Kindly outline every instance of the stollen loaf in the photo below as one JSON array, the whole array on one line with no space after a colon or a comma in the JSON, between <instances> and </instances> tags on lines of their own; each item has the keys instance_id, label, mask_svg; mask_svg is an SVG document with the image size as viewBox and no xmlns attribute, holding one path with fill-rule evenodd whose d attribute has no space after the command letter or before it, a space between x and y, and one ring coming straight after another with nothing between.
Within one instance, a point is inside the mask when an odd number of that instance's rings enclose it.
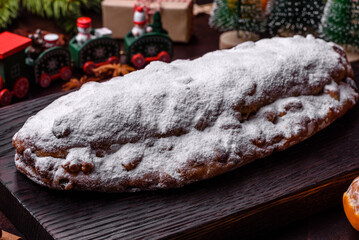
<instances>
[{"instance_id":1,"label":"stollen loaf","mask_svg":"<svg viewBox=\"0 0 359 240\"><path fill-rule=\"evenodd\" d=\"M13 144L16 150L15 163L18 170L37 183L51 188L67 190L71 189L116 192L175 188L227 172L259 158L263 158L275 151L281 151L311 136L340 117L357 103L358 97L351 67L342 48L309 35L305 37L263 39L257 42L247 42L228 50L214 51L194 60L176 60L171 63L153 62L144 69L102 83L88 82L79 90L61 97L27 120L24 126L13 136Z\"/></svg>"}]
</instances>

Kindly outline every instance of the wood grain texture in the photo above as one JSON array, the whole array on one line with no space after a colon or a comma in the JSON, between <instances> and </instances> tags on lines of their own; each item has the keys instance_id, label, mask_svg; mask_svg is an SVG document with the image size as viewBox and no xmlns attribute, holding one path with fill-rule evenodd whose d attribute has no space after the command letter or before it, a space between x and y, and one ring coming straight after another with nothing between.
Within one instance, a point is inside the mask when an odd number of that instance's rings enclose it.
<instances>
[{"instance_id":1,"label":"wood grain texture","mask_svg":"<svg viewBox=\"0 0 359 240\"><path fill-rule=\"evenodd\" d=\"M11 137L23 124L30 115L34 114L60 95L56 94L30 101L24 102L0 109L0 197L0 208L28 239L152 239L171 238L175 239L210 238L222 238L235 235L248 237L307 216L341 202L341 196L353 178L359 174L359 155L358 151L359 139L359 111L358 106L328 127L307 140L291 148L255 162L229 173L179 189L151 192L112 194L85 192L61 192L38 186L16 171L14 163L14 150L11 144Z\"/></svg>"}]
</instances>

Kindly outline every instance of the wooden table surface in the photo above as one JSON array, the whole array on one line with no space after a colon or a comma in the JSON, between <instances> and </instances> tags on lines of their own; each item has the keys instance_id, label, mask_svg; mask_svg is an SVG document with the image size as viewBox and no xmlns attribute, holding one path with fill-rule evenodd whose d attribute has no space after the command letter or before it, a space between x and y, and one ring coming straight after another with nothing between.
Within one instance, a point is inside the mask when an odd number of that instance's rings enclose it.
<instances>
[{"instance_id":1,"label":"wooden table surface","mask_svg":"<svg viewBox=\"0 0 359 240\"><path fill-rule=\"evenodd\" d=\"M320 213L280 228L272 231L268 233L264 233L260 238L271 239L359 239L359 233L354 230L347 221L340 202L339 201L337 206ZM192 58L200 56L207 52L217 50L219 33L209 28L207 22L209 17L205 15L196 16L193 32L193 37L190 44L175 44L174 59L185 58ZM15 23L11 29L21 28L34 30L39 25L44 29L52 31L61 32L50 20L45 22L39 18L24 14L21 20ZM61 83L55 83L49 88L45 90L33 88L25 100L33 99L59 91L61 88ZM21 234L4 215L0 211L0 227L9 232L20 235ZM95 26L101 22L101 16L97 15L93 15ZM359 62L352 65L359 74Z\"/></svg>"}]
</instances>

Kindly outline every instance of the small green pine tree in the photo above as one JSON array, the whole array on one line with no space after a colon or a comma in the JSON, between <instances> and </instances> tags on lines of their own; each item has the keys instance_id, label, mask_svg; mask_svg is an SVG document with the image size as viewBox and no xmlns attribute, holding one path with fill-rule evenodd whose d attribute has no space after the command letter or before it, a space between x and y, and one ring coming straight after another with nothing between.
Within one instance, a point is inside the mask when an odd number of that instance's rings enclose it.
<instances>
[{"instance_id":1,"label":"small green pine tree","mask_svg":"<svg viewBox=\"0 0 359 240\"><path fill-rule=\"evenodd\" d=\"M232 3L227 0L215 0L215 7L210 17L209 21L209 25L212 27L221 31L227 31L231 30L236 29L237 25L238 18L237 17L237 2Z\"/></svg>"},{"instance_id":2,"label":"small green pine tree","mask_svg":"<svg viewBox=\"0 0 359 240\"><path fill-rule=\"evenodd\" d=\"M275 0L272 7L272 10L269 16L267 25L270 33L274 35L278 34L282 31L288 31L291 33L304 35L309 33L317 35L324 7L324 0Z\"/></svg>"},{"instance_id":3,"label":"small green pine tree","mask_svg":"<svg viewBox=\"0 0 359 240\"><path fill-rule=\"evenodd\" d=\"M215 8L212 13L210 17L209 24L212 27L221 31L237 30L241 30L246 31L257 33L263 31L264 27L263 14L261 8L261 0L215 0Z\"/></svg>"},{"instance_id":4,"label":"small green pine tree","mask_svg":"<svg viewBox=\"0 0 359 240\"><path fill-rule=\"evenodd\" d=\"M352 45L359 48L359 0L328 0L325 9L322 21L321 31L322 37L328 41L332 41L344 45Z\"/></svg>"}]
</instances>

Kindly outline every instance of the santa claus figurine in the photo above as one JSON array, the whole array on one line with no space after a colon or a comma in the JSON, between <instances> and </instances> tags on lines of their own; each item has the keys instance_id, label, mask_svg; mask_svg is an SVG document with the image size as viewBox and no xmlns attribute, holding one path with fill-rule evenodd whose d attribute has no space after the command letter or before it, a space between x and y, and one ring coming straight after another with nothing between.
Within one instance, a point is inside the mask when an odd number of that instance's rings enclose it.
<instances>
[{"instance_id":1,"label":"santa claus figurine","mask_svg":"<svg viewBox=\"0 0 359 240\"><path fill-rule=\"evenodd\" d=\"M132 29L132 34L136 37L140 36L147 32L151 32L153 27L147 26L147 22L146 15L143 8L139 6L135 6L133 18L134 27Z\"/></svg>"},{"instance_id":2,"label":"santa claus figurine","mask_svg":"<svg viewBox=\"0 0 359 240\"><path fill-rule=\"evenodd\" d=\"M81 17L77 19L77 25L78 33L76 37L76 40L79 45L81 45L83 44L90 39L91 39L91 34L90 34L92 23L92 22L91 18L87 17Z\"/></svg>"}]
</instances>

